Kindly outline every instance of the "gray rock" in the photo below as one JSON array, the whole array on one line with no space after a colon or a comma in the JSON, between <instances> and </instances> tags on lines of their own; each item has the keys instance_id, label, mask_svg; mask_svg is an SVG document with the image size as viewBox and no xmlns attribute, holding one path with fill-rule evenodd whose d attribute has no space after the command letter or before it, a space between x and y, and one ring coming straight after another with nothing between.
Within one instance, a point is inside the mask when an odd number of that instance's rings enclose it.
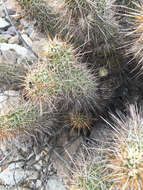
<instances>
[{"instance_id":1,"label":"gray rock","mask_svg":"<svg viewBox=\"0 0 143 190\"><path fill-rule=\"evenodd\" d=\"M6 187L2 185L0 185L0 190L31 190L30 188L20 187L22 186L12 187Z\"/></svg>"},{"instance_id":2,"label":"gray rock","mask_svg":"<svg viewBox=\"0 0 143 190\"><path fill-rule=\"evenodd\" d=\"M66 190L66 189L62 183L59 179L58 177L54 176L52 177L48 180L46 187L46 190Z\"/></svg>"},{"instance_id":3,"label":"gray rock","mask_svg":"<svg viewBox=\"0 0 143 190\"><path fill-rule=\"evenodd\" d=\"M38 173L35 171L25 171L25 170L21 168L20 164L16 163L17 164L12 163L12 164L7 167L9 168L7 168L3 171L0 173L0 181L6 185L10 186L10 187L14 186L22 181L27 178L27 177L31 179L31 178L34 179L38 177Z\"/></svg>"},{"instance_id":4,"label":"gray rock","mask_svg":"<svg viewBox=\"0 0 143 190\"><path fill-rule=\"evenodd\" d=\"M12 188L7 190L30 190L32 189L28 188L18 186L19 187Z\"/></svg>"},{"instance_id":5,"label":"gray rock","mask_svg":"<svg viewBox=\"0 0 143 190\"><path fill-rule=\"evenodd\" d=\"M93 140L99 144L102 143L100 144L105 144L105 142L110 142L110 140L112 136L113 129L109 126L108 121L106 124L106 122L102 120L99 120L95 122L95 125L91 132L90 137L89 135L89 139Z\"/></svg>"},{"instance_id":6,"label":"gray rock","mask_svg":"<svg viewBox=\"0 0 143 190\"><path fill-rule=\"evenodd\" d=\"M6 32L5 30L5 34L15 35L16 33L15 28L16 27L12 26L11 27L10 26Z\"/></svg>"},{"instance_id":7,"label":"gray rock","mask_svg":"<svg viewBox=\"0 0 143 190\"><path fill-rule=\"evenodd\" d=\"M22 55L20 56L26 57L28 53L28 50L25 48L19 45L15 44L0 43L0 47L1 51L13 50L17 52L17 54Z\"/></svg>"},{"instance_id":8,"label":"gray rock","mask_svg":"<svg viewBox=\"0 0 143 190\"><path fill-rule=\"evenodd\" d=\"M5 63L10 64L16 64L17 60L19 56L15 51L11 50L6 50L8 51L3 51L2 54L1 58L4 58L2 59L3 61L4 62L0 61L1 64L2 62L4 66Z\"/></svg>"},{"instance_id":9,"label":"gray rock","mask_svg":"<svg viewBox=\"0 0 143 190\"><path fill-rule=\"evenodd\" d=\"M0 18L0 19L0 29L4 29L9 26L11 25L5 20L6 19Z\"/></svg>"},{"instance_id":10,"label":"gray rock","mask_svg":"<svg viewBox=\"0 0 143 190\"><path fill-rule=\"evenodd\" d=\"M11 37L11 35L7 34L1 34L0 37L0 43L7 43L8 41Z\"/></svg>"},{"instance_id":11,"label":"gray rock","mask_svg":"<svg viewBox=\"0 0 143 190\"><path fill-rule=\"evenodd\" d=\"M8 43L13 44L18 44L19 43L19 39L17 35L16 35L12 37L8 40Z\"/></svg>"},{"instance_id":12,"label":"gray rock","mask_svg":"<svg viewBox=\"0 0 143 190\"><path fill-rule=\"evenodd\" d=\"M2 185L0 185L0 190L12 190L10 189L9 189L6 187Z\"/></svg>"},{"instance_id":13,"label":"gray rock","mask_svg":"<svg viewBox=\"0 0 143 190\"><path fill-rule=\"evenodd\" d=\"M30 24L29 24L27 20L23 19L20 19L20 24L24 26L24 28L28 28Z\"/></svg>"},{"instance_id":14,"label":"gray rock","mask_svg":"<svg viewBox=\"0 0 143 190\"><path fill-rule=\"evenodd\" d=\"M13 186L16 184L14 183L18 183L25 178L25 171L21 170L23 169L17 168L18 167L17 164L10 164L12 165L8 166L8 168L4 170L4 171L0 173L0 181L6 185Z\"/></svg>"},{"instance_id":15,"label":"gray rock","mask_svg":"<svg viewBox=\"0 0 143 190\"><path fill-rule=\"evenodd\" d=\"M42 185L42 184L41 180L37 180L36 183L36 188L40 188Z\"/></svg>"},{"instance_id":16,"label":"gray rock","mask_svg":"<svg viewBox=\"0 0 143 190\"><path fill-rule=\"evenodd\" d=\"M5 17L5 14L3 10L2 6L0 6L0 17L3 18Z\"/></svg>"},{"instance_id":17,"label":"gray rock","mask_svg":"<svg viewBox=\"0 0 143 190\"><path fill-rule=\"evenodd\" d=\"M35 58L31 52L29 52L26 48L16 44L10 44L4 43L0 43L0 49L2 52L5 51L10 50L14 50L19 56L31 59L34 58Z\"/></svg>"},{"instance_id":18,"label":"gray rock","mask_svg":"<svg viewBox=\"0 0 143 190\"><path fill-rule=\"evenodd\" d=\"M12 9L7 9L9 15L15 15L16 13L16 11Z\"/></svg>"},{"instance_id":19,"label":"gray rock","mask_svg":"<svg viewBox=\"0 0 143 190\"><path fill-rule=\"evenodd\" d=\"M29 26L26 30L26 32L29 36L32 40L33 38L33 36L37 35L37 33L34 29L34 26Z\"/></svg>"},{"instance_id":20,"label":"gray rock","mask_svg":"<svg viewBox=\"0 0 143 190\"><path fill-rule=\"evenodd\" d=\"M5 91L2 93L0 93L0 112L4 114L7 113L8 110L14 107L14 108L19 104L21 99L20 98L19 92L12 90L8 90L10 91Z\"/></svg>"}]
</instances>

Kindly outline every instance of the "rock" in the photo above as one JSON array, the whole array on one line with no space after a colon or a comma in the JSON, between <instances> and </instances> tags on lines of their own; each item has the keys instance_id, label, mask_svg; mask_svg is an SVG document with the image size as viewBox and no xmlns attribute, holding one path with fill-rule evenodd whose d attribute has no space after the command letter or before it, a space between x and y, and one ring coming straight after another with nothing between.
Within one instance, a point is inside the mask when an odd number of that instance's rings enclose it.
<instances>
[{"instance_id":1,"label":"rock","mask_svg":"<svg viewBox=\"0 0 143 190\"><path fill-rule=\"evenodd\" d=\"M12 90L8 90L10 91L5 91L2 93L0 93L0 112L4 114L8 112L8 110L12 108L17 106L20 102L21 101L19 92Z\"/></svg>"},{"instance_id":2,"label":"rock","mask_svg":"<svg viewBox=\"0 0 143 190\"><path fill-rule=\"evenodd\" d=\"M22 37L26 43L30 46L32 46L32 41L28 36L27 34L22 34Z\"/></svg>"},{"instance_id":3,"label":"rock","mask_svg":"<svg viewBox=\"0 0 143 190\"><path fill-rule=\"evenodd\" d=\"M24 178L25 174L25 173L22 169L18 168L17 169L17 164L10 164L12 165L8 166L8 168L4 170L4 171L0 173L0 181L4 183L4 185L14 186L16 182L17 183L19 182Z\"/></svg>"},{"instance_id":4,"label":"rock","mask_svg":"<svg viewBox=\"0 0 143 190\"><path fill-rule=\"evenodd\" d=\"M22 186L17 186L16 188L6 189L7 190L32 190L30 188L20 187Z\"/></svg>"},{"instance_id":5,"label":"rock","mask_svg":"<svg viewBox=\"0 0 143 190\"><path fill-rule=\"evenodd\" d=\"M16 13L17 12L13 9L7 9L9 15L12 16L10 15L15 15Z\"/></svg>"},{"instance_id":6,"label":"rock","mask_svg":"<svg viewBox=\"0 0 143 190\"><path fill-rule=\"evenodd\" d=\"M31 179L32 177L32 180L34 175L34 179L38 177L38 173L35 171L30 171L22 169L20 165L19 164L19 163L14 164L13 162L12 164L8 166L5 170L0 173L0 181L4 183L6 185L10 186L10 187L14 186L19 183L21 182L28 177L29 180L29 178Z\"/></svg>"},{"instance_id":7,"label":"rock","mask_svg":"<svg viewBox=\"0 0 143 190\"><path fill-rule=\"evenodd\" d=\"M0 37L0 43L7 43L8 41L11 37L11 35L7 34L1 34Z\"/></svg>"},{"instance_id":8,"label":"rock","mask_svg":"<svg viewBox=\"0 0 143 190\"><path fill-rule=\"evenodd\" d=\"M3 18L5 17L5 14L3 10L2 6L0 6L0 17Z\"/></svg>"},{"instance_id":9,"label":"rock","mask_svg":"<svg viewBox=\"0 0 143 190\"><path fill-rule=\"evenodd\" d=\"M0 19L0 29L4 29L10 26L10 25L5 19L1 18Z\"/></svg>"},{"instance_id":10,"label":"rock","mask_svg":"<svg viewBox=\"0 0 143 190\"><path fill-rule=\"evenodd\" d=\"M7 31L5 31L5 34L16 35L15 27L14 26L10 26L12 27L9 27Z\"/></svg>"},{"instance_id":11,"label":"rock","mask_svg":"<svg viewBox=\"0 0 143 190\"><path fill-rule=\"evenodd\" d=\"M13 44L18 44L19 43L19 39L17 35L16 35L12 37L11 37L8 42L8 43Z\"/></svg>"},{"instance_id":12,"label":"rock","mask_svg":"<svg viewBox=\"0 0 143 190\"><path fill-rule=\"evenodd\" d=\"M26 30L27 35L32 39L33 39L33 36L37 35L37 33L34 29L34 26L29 26Z\"/></svg>"},{"instance_id":13,"label":"rock","mask_svg":"<svg viewBox=\"0 0 143 190\"><path fill-rule=\"evenodd\" d=\"M36 188L40 188L42 186L42 182L39 180L37 180L36 183Z\"/></svg>"},{"instance_id":14,"label":"rock","mask_svg":"<svg viewBox=\"0 0 143 190\"><path fill-rule=\"evenodd\" d=\"M29 27L29 22L27 20L23 19L20 20L20 25L23 25L25 29Z\"/></svg>"},{"instance_id":15,"label":"rock","mask_svg":"<svg viewBox=\"0 0 143 190\"><path fill-rule=\"evenodd\" d=\"M60 154L61 156L64 160L64 163L61 159L57 159L57 157L54 153L54 155L52 155L53 166L56 170L57 171L57 175L61 177L64 182L64 184L68 184L69 183L70 171L71 168L70 168L73 163L72 158L74 159L75 156L80 149L82 147L80 146L83 142L83 138L82 137L78 137L79 138L75 139L77 136L77 133L73 131L69 132L65 130L65 131L62 132L62 138L59 138L57 143L58 143L59 146L61 146L65 147L65 145L70 143L69 142L69 141L74 138L74 141L72 143L69 147L65 148L65 152L62 154Z\"/></svg>"},{"instance_id":16,"label":"rock","mask_svg":"<svg viewBox=\"0 0 143 190\"><path fill-rule=\"evenodd\" d=\"M2 185L0 185L0 190L31 190L30 188L20 187L22 186L13 187L9 188Z\"/></svg>"},{"instance_id":17,"label":"rock","mask_svg":"<svg viewBox=\"0 0 143 190\"><path fill-rule=\"evenodd\" d=\"M40 172L41 166L42 168L41 163L38 163L34 165L34 168L38 171L39 170Z\"/></svg>"},{"instance_id":18,"label":"rock","mask_svg":"<svg viewBox=\"0 0 143 190\"><path fill-rule=\"evenodd\" d=\"M19 45L15 44L0 43L0 47L1 51L14 50L15 51L20 55L24 57L26 57L28 52L26 51L29 51L25 48Z\"/></svg>"},{"instance_id":19,"label":"rock","mask_svg":"<svg viewBox=\"0 0 143 190\"><path fill-rule=\"evenodd\" d=\"M17 59L19 56L15 51L11 50L6 50L8 51L3 51L2 53L2 57L0 58L3 58L3 65L5 63L12 64L16 64L17 60Z\"/></svg>"},{"instance_id":20,"label":"rock","mask_svg":"<svg viewBox=\"0 0 143 190\"><path fill-rule=\"evenodd\" d=\"M11 1L7 0L4 0L6 8L9 10L13 10L17 12L20 12L21 10L20 6L17 0L9 0Z\"/></svg>"},{"instance_id":21,"label":"rock","mask_svg":"<svg viewBox=\"0 0 143 190\"><path fill-rule=\"evenodd\" d=\"M101 143L102 144L104 143L105 145L105 142L110 142L110 140L112 136L113 129L109 126L108 121L106 124L106 122L102 120L97 120L99 121L96 121L94 126L92 130L91 131L91 135L90 133L89 139L91 139L91 142L93 140L99 144Z\"/></svg>"},{"instance_id":22,"label":"rock","mask_svg":"<svg viewBox=\"0 0 143 190\"><path fill-rule=\"evenodd\" d=\"M29 58L30 59L35 58L33 54L26 49L26 48L16 44L10 44L4 43L0 43L0 50L2 51L13 50L19 55L22 57Z\"/></svg>"},{"instance_id":23,"label":"rock","mask_svg":"<svg viewBox=\"0 0 143 190\"><path fill-rule=\"evenodd\" d=\"M7 187L3 186L4 185L0 185L0 190L8 190Z\"/></svg>"},{"instance_id":24,"label":"rock","mask_svg":"<svg viewBox=\"0 0 143 190\"><path fill-rule=\"evenodd\" d=\"M51 177L48 181L46 186L46 190L66 190L66 189L60 180L55 176Z\"/></svg>"}]
</instances>

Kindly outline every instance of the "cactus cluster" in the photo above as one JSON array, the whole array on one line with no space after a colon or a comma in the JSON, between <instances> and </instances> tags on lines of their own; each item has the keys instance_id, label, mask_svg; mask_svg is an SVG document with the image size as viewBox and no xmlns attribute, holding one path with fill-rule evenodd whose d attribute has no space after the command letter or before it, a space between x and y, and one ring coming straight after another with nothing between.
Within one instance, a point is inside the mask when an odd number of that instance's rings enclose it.
<instances>
[{"instance_id":1,"label":"cactus cluster","mask_svg":"<svg viewBox=\"0 0 143 190\"><path fill-rule=\"evenodd\" d=\"M30 17L36 20L38 24L40 29L45 32L52 37L56 35L60 36L63 39L73 43L75 47L80 47L84 48L90 47L90 51L94 49L94 51L98 49L99 45L103 46L105 52L113 51L117 44L118 38L117 34L118 32L118 24L115 18L115 8L114 6L115 0L88 0L90 1L84 0L79 1L75 0L67 0L59 1L55 0L51 1L51 0L46 1L42 0L29 0L31 1L23 0L19 0L20 5L25 9L26 13L29 13Z\"/></svg>"},{"instance_id":2,"label":"cactus cluster","mask_svg":"<svg viewBox=\"0 0 143 190\"><path fill-rule=\"evenodd\" d=\"M129 65L125 66L126 56L120 54L121 50L115 48L119 46L119 41L122 41L122 29L119 33L120 28L118 23L120 23L124 29L127 46L123 46L122 54L127 51L134 58L135 68L138 63L142 68L143 40L143 3L137 0L133 0L133 7L129 1L107 0L18 0L22 8L31 18L35 20L42 31L48 34L49 38L44 40L38 52L38 60L30 64L12 65L8 64L0 65L1 78L5 77L16 87L11 89L19 90L23 101L20 105L10 109L5 113L1 112L0 117L0 141L6 141L22 135L34 136L35 132L49 136L53 139L57 137L57 132L61 133L66 128L68 132L75 132L86 137L90 137L90 132L96 125L96 121L106 117L110 117L108 111L115 110L118 103L130 103L130 101L123 100L126 95L127 99L130 93L128 91L129 87L128 82L132 74ZM143 145L142 112L138 113L135 107L131 107L130 112L122 110L124 117L114 117L114 125L107 121L113 131L111 141L104 143L107 145L96 149L97 145L91 148L97 151L89 160L90 154L86 154L86 159L83 154L81 162L77 163L78 157L75 165L75 169L72 173L72 178L74 182L73 189L86 190L139 190L143 189ZM132 22L125 24L131 27L127 31L123 23L127 20ZM123 90L122 88L124 79L126 86ZM115 58L118 59L118 65L115 64ZM122 89L122 93L118 94L118 89ZM118 4L122 5L120 13ZM138 101L138 96L133 98ZM129 4L129 8L125 7ZM121 19L125 16L125 20ZM57 122L61 123L57 126Z\"/></svg>"},{"instance_id":3,"label":"cactus cluster","mask_svg":"<svg viewBox=\"0 0 143 190\"><path fill-rule=\"evenodd\" d=\"M72 181L71 185L69 189L73 189L84 190L82 189L89 190L103 190L107 189L114 190L116 189L121 190L141 190L143 187L143 138L142 140L143 134L143 124L142 111L137 109L138 108L133 105L129 107L129 115L127 118L120 113L118 113L118 117L112 115L112 119L114 120L114 125L112 124L113 131L110 135L110 142L105 142L99 146L93 144L87 148L88 152L88 156L85 152L78 156L76 161L74 161L74 168L72 172Z\"/></svg>"}]
</instances>

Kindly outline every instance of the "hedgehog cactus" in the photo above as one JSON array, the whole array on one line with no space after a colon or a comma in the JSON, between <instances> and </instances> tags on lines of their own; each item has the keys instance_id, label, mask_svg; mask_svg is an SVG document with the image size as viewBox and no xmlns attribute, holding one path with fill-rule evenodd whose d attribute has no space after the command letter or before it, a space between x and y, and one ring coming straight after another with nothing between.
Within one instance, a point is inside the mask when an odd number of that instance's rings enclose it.
<instances>
[{"instance_id":1,"label":"hedgehog cactus","mask_svg":"<svg viewBox=\"0 0 143 190\"><path fill-rule=\"evenodd\" d=\"M64 101L63 106L65 107L70 105L84 106L85 104L87 108L95 107L96 103L96 96L95 92L97 87L97 81L93 75L88 71L86 67L82 65L77 61L77 57L74 54L72 46L65 43L55 38L54 40L49 40L46 44L41 51L45 58L40 60L38 64L33 66L32 67L27 74L24 81L24 87L27 97L34 101L43 103L48 101L49 106L52 107L58 104L62 100Z\"/></svg>"},{"instance_id":2,"label":"hedgehog cactus","mask_svg":"<svg viewBox=\"0 0 143 190\"><path fill-rule=\"evenodd\" d=\"M115 21L114 16L114 11L112 7L114 0L101 0L103 1L95 0L88 1L86 0L79 0L81 1L73 0L64 0L62 4L62 8L59 9L55 7L54 0L53 3L53 8L59 15L59 20L57 25L56 26L58 29L57 33L60 31L61 36L72 42L77 46L79 46L87 43L91 43L93 47L97 48L99 44L103 43L109 45L109 41L115 34L116 29L117 31L117 26L114 25ZM52 5L50 3L51 7L52 9Z\"/></svg>"},{"instance_id":3,"label":"hedgehog cactus","mask_svg":"<svg viewBox=\"0 0 143 190\"><path fill-rule=\"evenodd\" d=\"M86 151L85 147L82 151L78 152L78 156L77 154L76 159L74 157L73 164L73 169L71 169L72 176L70 180L69 190L102 190L109 189L109 185L111 184L106 181L102 180L102 175L103 175L105 171L104 164L104 156L98 152L92 149L92 153L89 149L89 146Z\"/></svg>"},{"instance_id":4,"label":"hedgehog cactus","mask_svg":"<svg viewBox=\"0 0 143 190\"><path fill-rule=\"evenodd\" d=\"M143 48L143 42L142 44L143 38L143 3L141 2L139 3L134 3L135 6L136 4L136 8L132 9L129 9L127 15L130 19L130 23L132 23L132 25L130 25L129 30L126 34L127 37L129 37L127 44L129 46L128 50L128 54L133 54L134 58L138 60L138 66L139 64L142 68L143 58L142 59Z\"/></svg>"},{"instance_id":5,"label":"hedgehog cactus","mask_svg":"<svg viewBox=\"0 0 143 190\"><path fill-rule=\"evenodd\" d=\"M71 112L67 115L65 120L66 120L67 125L68 125L73 128L71 129L74 130L76 129L78 132L79 135L82 130L85 135L86 133L86 131L91 129L91 122L92 120L90 116L88 114L88 116L82 113L77 112L73 111Z\"/></svg>"},{"instance_id":6,"label":"hedgehog cactus","mask_svg":"<svg viewBox=\"0 0 143 190\"><path fill-rule=\"evenodd\" d=\"M4 142L5 141L12 139L21 135L30 133L34 128L36 128L35 124L33 125L31 124L38 120L39 115L39 111L37 108L30 106L27 105L29 104L21 104L18 106L14 107L10 109L9 110L9 111L5 113L1 113L0 118L0 140Z\"/></svg>"},{"instance_id":7,"label":"hedgehog cactus","mask_svg":"<svg viewBox=\"0 0 143 190\"><path fill-rule=\"evenodd\" d=\"M44 32L48 33L49 37L53 37L56 35L60 36L61 38L73 43L77 47L81 46L82 47L90 47L90 51L98 50L99 45L103 44L102 45L105 50L101 52L107 53L111 51L115 48L117 44L117 40L115 40L116 35L118 30L118 25L115 19L115 13L114 0L79 0L81 1L73 0L65 0L61 1L53 0L44 1L46 0L39 1L41 0L29 0L31 1L23 0L19 0L19 2L26 12L26 15L28 12L31 18L36 20L38 24L40 29Z\"/></svg>"},{"instance_id":8,"label":"hedgehog cactus","mask_svg":"<svg viewBox=\"0 0 143 190\"><path fill-rule=\"evenodd\" d=\"M55 17L56 19L56 16L51 10L49 7L46 7L46 2L43 1L45 0L18 0L18 1L21 6L23 10L24 8L25 13L28 17L29 14L29 18L36 21L37 25L40 30L41 31L51 36L53 36L55 35L54 30L54 26L56 22Z\"/></svg>"},{"instance_id":9,"label":"hedgehog cactus","mask_svg":"<svg viewBox=\"0 0 143 190\"><path fill-rule=\"evenodd\" d=\"M128 120L116 118L117 125L119 128L116 127L113 136L113 146L111 146L109 150L109 147L105 152L107 156L107 162L105 167L110 171L107 176L106 179L110 180L112 183L111 190L114 189L127 190L132 189L136 190L143 189L143 126L142 113L140 113L136 110L134 106L131 107L130 108L130 116Z\"/></svg>"}]
</instances>

